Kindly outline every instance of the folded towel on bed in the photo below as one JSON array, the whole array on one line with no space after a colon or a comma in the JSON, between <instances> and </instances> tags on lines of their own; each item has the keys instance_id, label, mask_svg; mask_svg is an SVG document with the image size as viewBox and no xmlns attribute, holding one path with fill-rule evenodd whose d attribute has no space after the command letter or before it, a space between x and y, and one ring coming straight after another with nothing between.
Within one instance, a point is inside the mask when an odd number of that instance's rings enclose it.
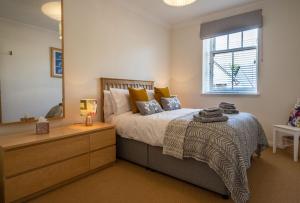
<instances>
[{"instance_id":1,"label":"folded towel on bed","mask_svg":"<svg viewBox=\"0 0 300 203\"><path fill-rule=\"evenodd\" d=\"M203 110L199 112L199 116L201 116L207 118L219 117L223 116L223 111L220 109L216 110L218 111L209 111Z\"/></svg>"},{"instance_id":2,"label":"folded towel on bed","mask_svg":"<svg viewBox=\"0 0 300 203\"><path fill-rule=\"evenodd\" d=\"M213 117L209 118L200 116L201 115L194 115L193 120L197 122L207 123L218 122L224 122L228 120L228 117L227 116Z\"/></svg>"},{"instance_id":3,"label":"folded towel on bed","mask_svg":"<svg viewBox=\"0 0 300 203\"><path fill-rule=\"evenodd\" d=\"M239 114L239 111L235 109L225 109L223 110L225 114Z\"/></svg>"},{"instance_id":4,"label":"folded towel on bed","mask_svg":"<svg viewBox=\"0 0 300 203\"><path fill-rule=\"evenodd\" d=\"M231 106L235 106L235 104L226 102L221 102L220 105Z\"/></svg>"},{"instance_id":5,"label":"folded towel on bed","mask_svg":"<svg viewBox=\"0 0 300 203\"><path fill-rule=\"evenodd\" d=\"M206 123L213 122L221 122L225 120L223 117L223 110L219 108L215 107L211 108L207 108L199 112L199 115L196 115L195 121L198 121Z\"/></svg>"},{"instance_id":6,"label":"folded towel on bed","mask_svg":"<svg viewBox=\"0 0 300 203\"><path fill-rule=\"evenodd\" d=\"M221 111L221 109L217 107L213 107L209 108L203 109L203 111L208 112L217 112Z\"/></svg>"},{"instance_id":7,"label":"folded towel on bed","mask_svg":"<svg viewBox=\"0 0 300 203\"><path fill-rule=\"evenodd\" d=\"M219 105L219 106L223 111L225 114L239 114L239 111L236 109L235 104L225 102L221 102Z\"/></svg>"},{"instance_id":8,"label":"folded towel on bed","mask_svg":"<svg viewBox=\"0 0 300 203\"><path fill-rule=\"evenodd\" d=\"M231 103L223 102L222 101L219 105L220 108L225 109L236 109L235 105Z\"/></svg>"}]
</instances>

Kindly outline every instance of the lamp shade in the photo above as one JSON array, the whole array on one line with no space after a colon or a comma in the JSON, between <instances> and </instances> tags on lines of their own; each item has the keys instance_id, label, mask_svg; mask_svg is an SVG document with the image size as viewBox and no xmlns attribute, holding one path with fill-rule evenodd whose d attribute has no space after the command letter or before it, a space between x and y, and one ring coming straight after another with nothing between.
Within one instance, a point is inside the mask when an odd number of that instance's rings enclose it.
<instances>
[{"instance_id":1,"label":"lamp shade","mask_svg":"<svg viewBox=\"0 0 300 203\"><path fill-rule=\"evenodd\" d=\"M163 0L164 2L165 3L170 6L179 7L181 7L189 5L195 2L197 0Z\"/></svg>"},{"instance_id":2,"label":"lamp shade","mask_svg":"<svg viewBox=\"0 0 300 203\"><path fill-rule=\"evenodd\" d=\"M80 102L80 115L83 116L88 116L86 115L95 116L97 113L97 100L95 99L81 99Z\"/></svg>"},{"instance_id":3,"label":"lamp shade","mask_svg":"<svg viewBox=\"0 0 300 203\"><path fill-rule=\"evenodd\" d=\"M61 2L59 1L54 1L52 2L48 2L42 5L41 9L44 14L49 17L55 20L60 21L61 21L62 12L61 9Z\"/></svg>"}]
</instances>

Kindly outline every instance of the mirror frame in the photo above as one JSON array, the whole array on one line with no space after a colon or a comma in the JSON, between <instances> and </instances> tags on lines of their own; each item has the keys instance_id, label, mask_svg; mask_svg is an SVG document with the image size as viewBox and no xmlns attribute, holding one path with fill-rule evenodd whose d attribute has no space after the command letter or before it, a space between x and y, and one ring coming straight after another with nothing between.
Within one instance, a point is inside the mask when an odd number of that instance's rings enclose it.
<instances>
[{"instance_id":1,"label":"mirror frame","mask_svg":"<svg viewBox=\"0 0 300 203\"><path fill-rule=\"evenodd\" d=\"M50 121L61 120L65 119L65 112L66 114L65 107L65 78L64 53L64 3L63 1L65 0L61 0L61 26L62 28L61 33L62 37L61 41L62 57L62 98L63 112L63 116L61 117L47 119ZM18 121L14 122L2 123L2 115L1 90L1 83L0 85L0 127L3 126L15 125L26 124L32 124L38 121L36 120L38 119L27 121Z\"/></svg>"}]
</instances>

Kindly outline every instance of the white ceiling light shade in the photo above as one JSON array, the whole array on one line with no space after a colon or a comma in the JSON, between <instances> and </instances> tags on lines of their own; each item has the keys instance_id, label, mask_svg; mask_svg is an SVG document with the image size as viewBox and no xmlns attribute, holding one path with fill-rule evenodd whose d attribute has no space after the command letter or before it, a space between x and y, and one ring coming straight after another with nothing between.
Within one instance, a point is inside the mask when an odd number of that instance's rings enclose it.
<instances>
[{"instance_id":1,"label":"white ceiling light shade","mask_svg":"<svg viewBox=\"0 0 300 203\"><path fill-rule=\"evenodd\" d=\"M181 7L186 6L191 4L197 1L198 0L163 0L165 4L170 5L168 6Z\"/></svg>"},{"instance_id":2,"label":"white ceiling light shade","mask_svg":"<svg viewBox=\"0 0 300 203\"><path fill-rule=\"evenodd\" d=\"M59 21L61 21L61 2L59 1L52 1L54 2L49 2L42 5L41 9L44 14L53 19Z\"/></svg>"},{"instance_id":3,"label":"white ceiling light shade","mask_svg":"<svg viewBox=\"0 0 300 203\"><path fill-rule=\"evenodd\" d=\"M59 39L62 39L62 29L61 25L62 15L61 5L61 1L55 1L51 2L48 2L42 5L41 9L44 14L54 20L59 21Z\"/></svg>"}]
</instances>

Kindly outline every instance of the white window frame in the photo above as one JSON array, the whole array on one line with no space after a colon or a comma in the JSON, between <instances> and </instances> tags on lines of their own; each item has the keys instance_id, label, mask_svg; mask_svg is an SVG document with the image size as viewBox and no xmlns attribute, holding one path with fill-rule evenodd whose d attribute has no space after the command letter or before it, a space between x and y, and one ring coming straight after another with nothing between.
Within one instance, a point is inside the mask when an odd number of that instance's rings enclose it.
<instances>
[{"instance_id":1,"label":"white window frame","mask_svg":"<svg viewBox=\"0 0 300 203\"><path fill-rule=\"evenodd\" d=\"M241 48L237 48L229 49L229 35L233 33L228 33L227 36L227 49L223 50L215 50L215 37L213 40L209 39L209 43L213 43L209 45L207 42L206 46L209 46L214 48L213 52L210 49L209 53L205 51L205 44L203 40L203 54L202 77L202 94L213 95L260 95L260 69L262 61L261 51L262 49L262 28L257 28L258 30L258 43L256 48L256 46L248 47L243 47L243 32L242 30L241 44ZM254 49L258 50L257 51L256 76L257 80L256 89L255 91L251 90L247 91L248 90L240 88L242 89L240 91L236 90L231 91L223 89L213 90L212 77L213 77L212 73L213 67L214 64L212 63L214 55L216 54L225 53L231 53L239 51L253 50ZM246 31L248 30L243 30Z\"/></svg>"}]
</instances>

